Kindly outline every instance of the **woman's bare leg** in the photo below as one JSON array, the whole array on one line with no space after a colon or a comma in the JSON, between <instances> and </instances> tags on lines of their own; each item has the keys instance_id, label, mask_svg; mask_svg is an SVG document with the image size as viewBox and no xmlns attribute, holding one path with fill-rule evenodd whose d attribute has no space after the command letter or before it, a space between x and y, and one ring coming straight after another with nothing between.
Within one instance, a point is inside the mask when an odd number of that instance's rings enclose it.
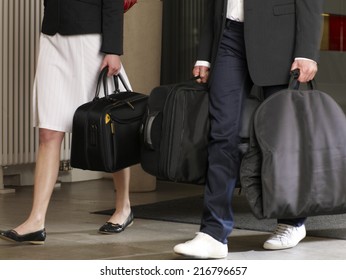
<instances>
[{"instance_id":1,"label":"woman's bare leg","mask_svg":"<svg viewBox=\"0 0 346 280\"><path fill-rule=\"evenodd\" d=\"M130 172L130 168L126 168L112 174L114 185L116 190L115 199L115 207L116 211L114 213L108 221L114 224L123 224L130 214L131 210L129 194Z\"/></svg>"},{"instance_id":2,"label":"woman's bare leg","mask_svg":"<svg viewBox=\"0 0 346 280\"><path fill-rule=\"evenodd\" d=\"M65 133L46 129L39 128L39 148L36 163L35 171L34 188L33 203L31 212L26 221L14 229L20 235L40 230L45 227L45 219L50 199L57 179L59 168L60 154L61 144L64 137Z\"/></svg>"}]
</instances>

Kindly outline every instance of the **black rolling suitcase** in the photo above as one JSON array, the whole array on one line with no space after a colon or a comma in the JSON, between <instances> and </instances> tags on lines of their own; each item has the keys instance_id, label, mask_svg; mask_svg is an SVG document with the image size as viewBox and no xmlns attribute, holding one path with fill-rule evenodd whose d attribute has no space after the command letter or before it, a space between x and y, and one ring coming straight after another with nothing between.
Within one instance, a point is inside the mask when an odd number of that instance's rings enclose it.
<instances>
[{"instance_id":1,"label":"black rolling suitcase","mask_svg":"<svg viewBox=\"0 0 346 280\"><path fill-rule=\"evenodd\" d=\"M95 97L92 101L82 105L76 110L73 120L71 156L71 167L88 170L97 171L113 172L140 162L140 143L139 134L140 128L147 103L148 96L143 94L129 91L127 86L121 76L114 76L115 92L109 95L107 85L107 67L101 71L98 81ZM127 91L123 92L119 92L118 82L118 78L122 81ZM101 83L103 85L105 97L99 97Z\"/></svg>"},{"instance_id":2,"label":"black rolling suitcase","mask_svg":"<svg viewBox=\"0 0 346 280\"><path fill-rule=\"evenodd\" d=\"M200 84L193 80L177 84L160 86L153 89L149 97L148 102L147 111L143 120L143 126L141 130L141 166L148 173L160 179L176 182L202 184L205 182L205 178L207 167L207 147L209 136L208 95L206 85Z\"/></svg>"}]
</instances>

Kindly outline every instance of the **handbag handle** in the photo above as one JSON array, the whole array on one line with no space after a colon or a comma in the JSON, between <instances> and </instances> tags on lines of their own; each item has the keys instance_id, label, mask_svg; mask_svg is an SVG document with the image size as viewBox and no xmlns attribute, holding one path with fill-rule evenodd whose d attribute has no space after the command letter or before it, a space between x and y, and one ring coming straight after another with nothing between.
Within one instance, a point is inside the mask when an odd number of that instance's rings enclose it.
<instances>
[{"instance_id":1,"label":"handbag handle","mask_svg":"<svg viewBox=\"0 0 346 280\"><path fill-rule=\"evenodd\" d=\"M288 88L292 90L299 90L300 86L300 82L298 80L300 74L300 70L298 68L293 70L290 73L290 79ZM308 87L311 91L312 90L316 89L316 82L313 78L313 80L307 82Z\"/></svg>"},{"instance_id":2,"label":"handbag handle","mask_svg":"<svg viewBox=\"0 0 346 280\"><path fill-rule=\"evenodd\" d=\"M101 86L101 84L103 84L104 94L105 98L109 99L109 95L107 83L108 77L107 78L108 69L108 65L101 70L98 79L95 94L94 100L95 100L99 99L99 95ZM127 92L131 91L129 88L122 75L120 73L116 75L113 75L114 86L115 88L115 93L120 93L119 84L119 80L118 82L119 79Z\"/></svg>"}]
</instances>

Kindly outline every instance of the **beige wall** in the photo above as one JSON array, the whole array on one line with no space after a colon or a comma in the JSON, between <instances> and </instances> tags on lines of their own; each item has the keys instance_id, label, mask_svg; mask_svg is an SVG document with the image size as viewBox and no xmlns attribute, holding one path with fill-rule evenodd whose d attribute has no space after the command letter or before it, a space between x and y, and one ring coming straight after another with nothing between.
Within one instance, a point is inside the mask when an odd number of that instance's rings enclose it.
<instances>
[{"instance_id":1,"label":"beige wall","mask_svg":"<svg viewBox=\"0 0 346 280\"><path fill-rule=\"evenodd\" d=\"M160 79L161 48L162 12L162 0L138 0L138 3L129 11L125 15L124 42L124 55L122 60L133 88L136 91L149 94L153 87L159 85Z\"/></svg>"}]
</instances>

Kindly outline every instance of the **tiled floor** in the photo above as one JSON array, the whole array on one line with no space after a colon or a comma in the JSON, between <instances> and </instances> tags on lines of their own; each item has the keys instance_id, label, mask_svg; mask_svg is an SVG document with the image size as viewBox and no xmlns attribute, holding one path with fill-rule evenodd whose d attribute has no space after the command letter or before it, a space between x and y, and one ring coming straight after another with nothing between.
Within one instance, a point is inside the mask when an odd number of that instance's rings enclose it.
<instances>
[{"instance_id":1,"label":"tiled floor","mask_svg":"<svg viewBox=\"0 0 346 280\"><path fill-rule=\"evenodd\" d=\"M198 229L198 225L158 221L143 219L135 219L135 223L121 234L113 235L102 235L97 233L97 229L106 221L107 216L90 214L90 212L114 207L113 206L114 191L110 180L105 179L93 181L68 184L64 183L54 191L47 218L47 239L45 245L41 246L27 245L18 245L0 240L0 260L40 260L44 259L53 260L135 260L172 260L183 259L172 252L173 245L191 238ZM310 237L309 236L294 249L278 251L266 251L262 249L262 244L270 233L264 232L234 230L229 238L229 250L228 259L239 260L346 260L346 240ZM14 227L19 223L24 220L31 206L32 187L19 187L14 194L0 195L0 229L2 230ZM144 204L159 201L196 195L202 193L202 187L198 186L167 183L158 183L157 191L141 193L131 193L131 200L133 205Z\"/></svg>"}]
</instances>

